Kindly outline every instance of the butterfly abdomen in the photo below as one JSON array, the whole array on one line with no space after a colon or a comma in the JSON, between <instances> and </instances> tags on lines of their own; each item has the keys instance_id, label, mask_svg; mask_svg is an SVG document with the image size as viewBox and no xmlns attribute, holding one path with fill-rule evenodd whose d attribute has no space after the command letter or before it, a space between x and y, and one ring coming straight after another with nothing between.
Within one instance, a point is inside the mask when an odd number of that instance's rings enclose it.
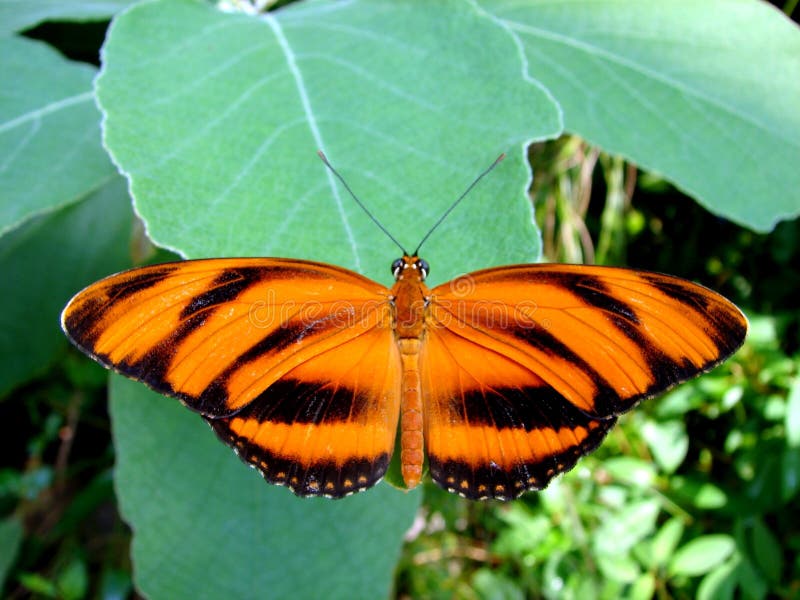
<instances>
[{"instance_id":1,"label":"butterfly abdomen","mask_svg":"<svg viewBox=\"0 0 800 600\"><path fill-rule=\"evenodd\" d=\"M419 366L419 356L420 340L413 338L399 338L398 343L402 360L401 425L401 472L405 483L408 489L412 489L418 485L421 479L424 456L422 399Z\"/></svg>"}]
</instances>

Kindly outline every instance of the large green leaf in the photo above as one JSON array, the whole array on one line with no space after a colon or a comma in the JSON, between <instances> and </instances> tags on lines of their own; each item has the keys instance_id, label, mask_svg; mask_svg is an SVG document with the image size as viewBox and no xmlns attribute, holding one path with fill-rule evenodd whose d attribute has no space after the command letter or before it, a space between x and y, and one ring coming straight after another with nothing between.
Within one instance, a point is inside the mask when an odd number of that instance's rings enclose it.
<instances>
[{"instance_id":1,"label":"large green leaf","mask_svg":"<svg viewBox=\"0 0 800 600\"><path fill-rule=\"evenodd\" d=\"M129 177L137 208L156 242L189 256L280 255L319 259L351 267L388 282L390 261L400 253L336 183L314 152L321 147L379 218L411 249L452 201L503 150L510 155L424 247L438 279L472 268L538 256L538 244L525 191L529 179L523 153L525 141L555 135L560 129L559 112L544 92L524 80L518 51L506 32L464 2L421 4L394 2L305 3L261 17L221 13L207 5L186 0L148 3L128 11L114 21L103 52L104 64L96 89L105 118L105 141L120 169ZM386 595L403 531L409 526L420 494L404 494L384 484L365 494L339 501L302 500L268 485L218 442L198 418L171 401L151 397L142 387L116 383L112 416L119 459L118 490L124 514L135 530L134 557L139 588L150 596L380 597Z\"/></svg>"},{"instance_id":2,"label":"large green leaf","mask_svg":"<svg viewBox=\"0 0 800 600\"><path fill-rule=\"evenodd\" d=\"M114 439L118 454L116 480L122 514L134 529L133 554L137 586L148 598L380 598L388 595L404 532L413 518L420 492L405 494L383 483L368 492L337 501L321 498L299 499L285 489L266 484L255 470L249 468L221 443L203 420L174 401L145 390L141 385L114 375L110 389Z\"/></svg>"},{"instance_id":3,"label":"large green leaf","mask_svg":"<svg viewBox=\"0 0 800 600\"><path fill-rule=\"evenodd\" d=\"M529 179L524 160L524 142L553 136L560 131L559 112L546 93L524 80L518 49L505 30L464 2L392 2L302 3L260 17L220 13L208 5L185 1L145 3L114 21L103 53L104 65L96 89L105 118L106 143L119 167L130 177L135 202L153 240L190 257L246 254L295 256L337 263L387 281L390 262L399 252L345 193L314 153L321 148L376 215L410 251L456 196L503 150L510 155L424 247L436 281L472 268L535 258L539 250L524 189Z\"/></svg>"},{"instance_id":4,"label":"large green leaf","mask_svg":"<svg viewBox=\"0 0 800 600\"><path fill-rule=\"evenodd\" d=\"M0 377L0 396L46 369L67 342L60 329L59 314L71 296L84 286L101 277L130 265L129 244L133 214L123 179L116 177L81 202L47 214L37 216L0 238Z\"/></svg>"},{"instance_id":5,"label":"large green leaf","mask_svg":"<svg viewBox=\"0 0 800 600\"><path fill-rule=\"evenodd\" d=\"M674 0L656 3L637 0L564 0L557 2L487 0L481 3L499 17L521 40L528 63L528 75L548 88L563 109L566 128L611 152L622 154L643 167L658 171L713 211L747 227L767 232L779 220L800 215L800 110L800 30L781 13L764 2L749 0Z\"/></svg>"},{"instance_id":6,"label":"large green leaf","mask_svg":"<svg viewBox=\"0 0 800 600\"><path fill-rule=\"evenodd\" d=\"M0 96L0 235L32 216L80 200L115 176L114 169L101 146L99 126L100 118L91 89L95 69L88 65L67 61L51 48L39 42L13 37L0 39L0 70L3 74L4 83Z\"/></svg>"}]
</instances>

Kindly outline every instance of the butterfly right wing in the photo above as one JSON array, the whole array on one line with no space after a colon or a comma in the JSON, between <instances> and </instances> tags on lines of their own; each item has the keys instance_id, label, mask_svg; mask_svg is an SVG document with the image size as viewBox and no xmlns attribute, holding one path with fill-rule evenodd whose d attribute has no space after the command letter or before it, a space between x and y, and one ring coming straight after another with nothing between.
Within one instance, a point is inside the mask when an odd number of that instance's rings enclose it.
<instances>
[{"instance_id":1,"label":"butterfly right wing","mask_svg":"<svg viewBox=\"0 0 800 600\"><path fill-rule=\"evenodd\" d=\"M156 391L177 398L207 419L219 436L273 483L285 484L298 494L340 496L372 485L384 474L393 450L399 412L400 360L391 329L387 289L361 276L333 266L303 261L258 258L197 260L149 266L114 275L90 286L75 296L62 313L63 328L78 347L105 366L143 382Z\"/></svg>"},{"instance_id":2,"label":"butterfly right wing","mask_svg":"<svg viewBox=\"0 0 800 600\"><path fill-rule=\"evenodd\" d=\"M527 490L544 488L554 476L573 467L580 456L595 449L620 415L639 403L716 366L742 345L749 325L741 310L718 294L699 285L668 275L619 268L572 265L517 265L480 271L432 289L426 325L427 337L420 353L420 370L425 403L426 446L432 479L447 489L472 498L512 498Z\"/></svg>"}]
</instances>

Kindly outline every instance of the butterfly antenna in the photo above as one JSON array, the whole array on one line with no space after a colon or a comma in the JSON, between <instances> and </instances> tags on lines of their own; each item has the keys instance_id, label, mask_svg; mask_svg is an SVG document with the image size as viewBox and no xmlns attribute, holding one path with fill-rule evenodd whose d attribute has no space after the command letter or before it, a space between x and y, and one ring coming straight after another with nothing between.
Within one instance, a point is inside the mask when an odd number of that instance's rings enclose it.
<instances>
[{"instance_id":1,"label":"butterfly antenna","mask_svg":"<svg viewBox=\"0 0 800 600\"><path fill-rule=\"evenodd\" d=\"M430 229L419 244L414 252L413 256L417 256L420 249L425 242L436 229L480 181L485 176L490 172L506 157L505 153L501 153L492 164L481 173L442 215Z\"/></svg>"},{"instance_id":2,"label":"butterfly antenna","mask_svg":"<svg viewBox=\"0 0 800 600\"><path fill-rule=\"evenodd\" d=\"M330 163L321 149L317 153L323 162L338 179L342 184L357 204L369 217L387 236L392 241L400 248L404 255L408 255L408 253L396 239L377 219L358 198L349 186L345 180Z\"/></svg>"}]
</instances>

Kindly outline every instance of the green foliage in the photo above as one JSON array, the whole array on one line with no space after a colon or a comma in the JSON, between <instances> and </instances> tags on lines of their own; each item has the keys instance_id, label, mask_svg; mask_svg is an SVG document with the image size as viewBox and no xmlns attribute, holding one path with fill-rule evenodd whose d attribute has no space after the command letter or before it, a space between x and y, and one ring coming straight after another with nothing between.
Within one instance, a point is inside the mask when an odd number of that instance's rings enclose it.
<instances>
[{"instance_id":1,"label":"green foliage","mask_svg":"<svg viewBox=\"0 0 800 600\"><path fill-rule=\"evenodd\" d=\"M10 595L64 598L129 596L134 588L151 597L287 596L380 597L389 594L446 598L789 597L800 585L797 513L800 482L799 222L776 222L799 215L800 34L794 24L757 1L512 3L498 0L419 3L386 1L300 2L257 16L241 1L224 2L229 12L192 0L77 2L7 2L0 6L0 64L15 93L0 95L0 299L0 421L15 447L0 470L0 578ZM470 269L546 257L629 264L695 278L723 291L751 310L753 334L734 361L627 416L599 451L545 491L510 504L470 503L431 486L406 495L386 485L340 502L301 500L266 484L222 446L197 416L131 382L112 379L113 446L107 424L104 372L65 348L57 314L72 293L94 279L143 260L149 238L131 227L131 199L150 239L184 256L276 255L318 259L356 269L383 282L397 250L350 200L314 155L322 148L374 213L409 250L478 172L503 151L509 157L424 246L435 283ZM46 25L27 34L64 49L81 36L84 21L110 17L99 79L93 67L64 59L50 45L12 34L49 18L73 22L72 38L58 41ZM542 246L524 193L530 182L527 143L556 137L564 129L574 136L534 147L535 203ZM663 175L640 174L622 156ZM713 216L674 191L688 190ZM617 154L609 157L576 136Z\"/></svg>"}]
</instances>

